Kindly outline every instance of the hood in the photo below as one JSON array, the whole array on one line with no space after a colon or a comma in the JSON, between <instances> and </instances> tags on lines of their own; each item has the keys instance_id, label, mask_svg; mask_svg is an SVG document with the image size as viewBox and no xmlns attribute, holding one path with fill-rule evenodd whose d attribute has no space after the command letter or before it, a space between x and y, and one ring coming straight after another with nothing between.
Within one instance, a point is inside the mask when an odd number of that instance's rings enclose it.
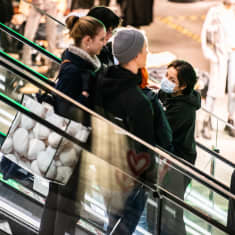
<instances>
[{"instance_id":1,"label":"hood","mask_svg":"<svg viewBox=\"0 0 235 235\"><path fill-rule=\"evenodd\" d=\"M190 94L186 95L182 95L174 97L169 94L166 93L161 90L159 92L159 97L161 101L162 101L164 105L171 104L175 102L180 103L185 103L194 107L196 111L197 110L200 109L201 105L201 96L197 91L193 90Z\"/></svg>"},{"instance_id":2,"label":"hood","mask_svg":"<svg viewBox=\"0 0 235 235\"><path fill-rule=\"evenodd\" d=\"M94 60L92 57L91 57L84 51L78 48L72 47L70 47L63 52L62 57L62 61L67 60L72 61L70 62L78 66L79 69L82 69L95 71L99 69L101 65L101 64L98 58L96 56Z\"/></svg>"},{"instance_id":3,"label":"hood","mask_svg":"<svg viewBox=\"0 0 235 235\"><path fill-rule=\"evenodd\" d=\"M105 97L114 96L115 94L119 94L125 90L136 87L140 84L141 80L141 73L135 74L128 70L118 65L117 67L116 65L108 68L105 74L102 78L101 84L102 92L103 96Z\"/></svg>"}]
</instances>

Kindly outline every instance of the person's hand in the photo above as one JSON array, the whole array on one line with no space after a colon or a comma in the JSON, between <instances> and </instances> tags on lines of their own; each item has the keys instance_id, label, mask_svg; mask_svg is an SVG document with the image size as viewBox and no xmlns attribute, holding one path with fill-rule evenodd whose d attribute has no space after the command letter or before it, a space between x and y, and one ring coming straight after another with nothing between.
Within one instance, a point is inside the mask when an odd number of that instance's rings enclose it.
<instances>
[{"instance_id":1,"label":"person's hand","mask_svg":"<svg viewBox=\"0 0 235 235\"><path fill-rule=\"evenodd\" d=\"M166 164L164 164L163 168L160 169L158 180L158 184L161 185L164 178L169 169L169 166Z\"/></svg>"},{"instance_id":2,"label":"person's hand","mask_svg":"<svg viewBox=\"0 0 235 235\"><path fill-rule=\"evenodd\" d=\"M153 89L160 90L160 85L159 84L151 83L153 84L149 84L148 87L149 88Z\"/></svg>"},{"instance_id":3,"label":"person's hand","mask_svg":"<svg viewBox=\"0 0 235 235\"><path fill-rule=\"evenodd\" d=\"M14 15L13 16L11 22L11 23L15 25L19 25L23 24L23 23L25 20L25 16L22 14L16 14Z\"/></svg>"},{"instance_id":4,"label":"person's hand","mask_svg":"<svg viewBox=\"0 0 235 235\"><path fill-rule=\"evenodd\" d=\"M89 93L86 91L82 91L82 95L87 98L89 97Z\"/></svg>"}]
</instances>

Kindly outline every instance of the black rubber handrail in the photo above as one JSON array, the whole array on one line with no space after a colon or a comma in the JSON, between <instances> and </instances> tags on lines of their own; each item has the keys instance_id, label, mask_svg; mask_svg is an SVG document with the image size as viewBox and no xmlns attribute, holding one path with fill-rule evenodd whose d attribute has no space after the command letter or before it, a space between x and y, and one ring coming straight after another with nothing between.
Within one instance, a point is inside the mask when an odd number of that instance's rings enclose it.
<instances>
[{"instance_id":1,"label":"black rubber handrail","mask_svg":"<svg viewBox=\"0 0 235 235\"><path fill-rule=\"evenodd\" d=\"M221 155L214 151L210 149L204 145L197 141L196 142L197 146L204 150L205 151L212 155L216 158L230 166L230 167L235 169L235 164L230 161L229 160L225 158Z\"/></svg>"},{"instance_id":2,"label":"black rubber handrail","mask_svg":"<svg viewBox=\"0 0 235 235\"><path fill-rule=\"evenodd\" d=\"M55 86L55 82L52 81L45 76L38 72L34 70L28 66L24 64L18 60L14 58L3 51L1 49L0 52L1 57L9 61L13 64L24 70L26 72L27 72L40 80L44 82L53 87Z\"/></svg>"},{"instance_id":3,"label":"black rubber handrail","mask_svg":"<svg viewBox=\"0 0 235 235\"><path fill-rule=\"evenodd\" d=\"M61 59L56 56L55 55L51 53L47 50L35 43L26 38L22 35L17 32L4 24L0 22L0 30L4 31L5 32L24 44L26 44L31 47L38 51L55 62L59 64L61 63Z\"/></svg>"},{"instance_id":4,"label":"black rubber handrail","mask_svg":"<svg viewBox=\"0 0 235 235\"><path fill-rule=\"evenodd\" d=\"M209 175L198 168L187 161L186 161L183 159L169 152L168 153L168 154L175 158L182 163L190 168L194 171L200 174L205 177L209 180L215 183L221 187L225 190L228 191L230 190L228 186L223 183L219 181L215 178L213 176ZM176 164L172 163L169 163L173 165L173 167L179 170L180 170ZM186 174L187 176L187 172L183 172ZM188 176L192 177L191 176L190 173ZM226 195L225 197L228 199L228 198Z\"/></svg>"}]
</instances>

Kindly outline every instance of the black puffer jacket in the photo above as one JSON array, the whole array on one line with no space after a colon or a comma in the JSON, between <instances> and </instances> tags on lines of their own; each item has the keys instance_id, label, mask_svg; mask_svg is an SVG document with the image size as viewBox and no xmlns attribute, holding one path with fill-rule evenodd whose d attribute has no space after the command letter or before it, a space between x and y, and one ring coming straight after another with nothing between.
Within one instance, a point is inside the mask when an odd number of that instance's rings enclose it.
<instances>
[{"instance_id":1,"label":"black puffer jacket","mask_svg":"<svg viewBox=\"0 0 235 235\"><path fill-rule=\"evenodd\" d=\"M141 78L139 74L135 74L130 71L123 68L119 66L110 66L107 71L101 82L101 92L103 104L105 110L122 119L124 128L140 138L153 145L155 144L154 133L153 108L151 104L142 91L139 87L139 85Z\"/></svg>"},{"instance_id":2,"label":"black puffer jacket","mask_svg":"<svg viewBox=\"0 0 235 235\"><path fill-rule=\"evenodd\" d=\"M187 95L183 95L174 97L169 94L167 94L160 90L158 95L163 104L166 109L165 112L168 120L172 129L173 135L173 141L174 151L176 155L193 164L194 164L196 157L196 147L194 135L195 130L196 112L201 106L201 99L200 95L196 90Z\"/></svg>"},{"instance_id":3,"label":"black puffer jacket","mask_svg":"<svg viewBox=\"0 0 235 235\"><path fill-rule=\"evenodd\" d=\"M89 61L84 59L78 55L71 52L67 49L62 56L62 60L65 63L62 63L60 71L58 77L58 81L56 85L56 88L68 96L82 104L91 108L93 100L92 82L95 77L95 73L96 67ZM76 112L76 107L72 105L58 96L56 96L55 103L55 111L59 114L67 117L73 119ZM87 91L90 95L88 99L82 95L82 91Z\"/></svg>"}]
</instances>

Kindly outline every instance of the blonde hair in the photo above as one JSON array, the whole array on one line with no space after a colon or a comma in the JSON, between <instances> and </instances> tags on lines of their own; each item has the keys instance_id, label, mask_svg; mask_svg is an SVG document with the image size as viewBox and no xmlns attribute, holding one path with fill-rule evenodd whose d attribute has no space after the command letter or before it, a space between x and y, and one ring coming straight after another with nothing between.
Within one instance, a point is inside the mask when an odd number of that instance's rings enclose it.
<instances>
[{"instance_id":1,"label":"blonde hair","mask_svg":"<svg viewBox=\"0 0 235 235\"><path fill-rule=\"evenodd\" d=\"M105 29L105 28L104 24L100 21L92 17L88 16L80 17L72 15L66 19L66 25L69 30L69 36L73 39L76 46L80 46L82 39L87 35L93 38L97 35L102 28Z\"/></svg>"}]
</instances>

